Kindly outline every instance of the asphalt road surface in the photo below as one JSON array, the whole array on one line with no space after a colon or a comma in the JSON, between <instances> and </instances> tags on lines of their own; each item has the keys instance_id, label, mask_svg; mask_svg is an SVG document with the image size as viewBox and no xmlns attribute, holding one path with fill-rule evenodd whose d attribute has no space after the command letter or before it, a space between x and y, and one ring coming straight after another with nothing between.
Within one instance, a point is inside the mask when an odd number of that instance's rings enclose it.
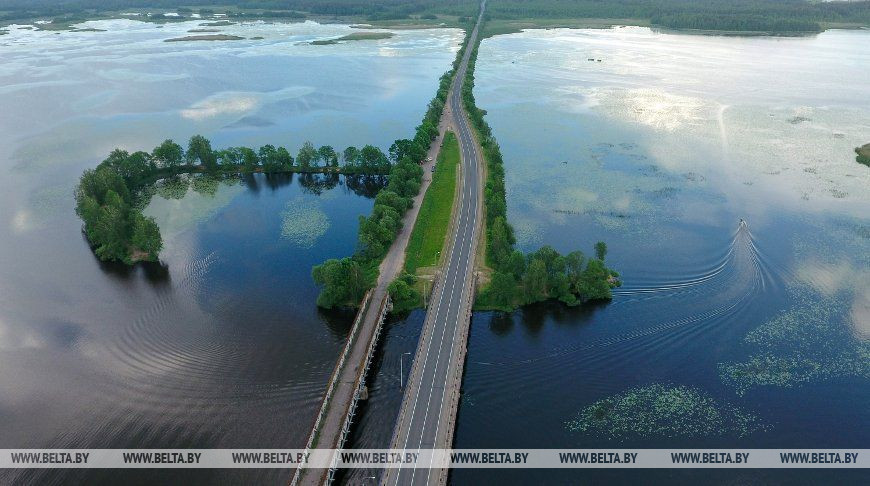
<instances>
[{"instance_id":1,"label":"asphalt road surface","mask_svg":"<svg viewBox=\"0 0 870 486\"><path fill-rule=\"evenodd\" d=\"M461 160L461 192L447 263L432 294L420 341L397 423L392 448L409 450L451 447L456 409L458 402L473 287L474 258L480 231L482 214L481 173L482 160L462 105L461 90L471 49L463 57L448 103L460 144ZM438 484L446 481L446 471L438 469L405 468L386 470L382 482L390 486L399 485ZM467 44L474 47L480 23L480 16Z\"/></svg>"}]
</instances>

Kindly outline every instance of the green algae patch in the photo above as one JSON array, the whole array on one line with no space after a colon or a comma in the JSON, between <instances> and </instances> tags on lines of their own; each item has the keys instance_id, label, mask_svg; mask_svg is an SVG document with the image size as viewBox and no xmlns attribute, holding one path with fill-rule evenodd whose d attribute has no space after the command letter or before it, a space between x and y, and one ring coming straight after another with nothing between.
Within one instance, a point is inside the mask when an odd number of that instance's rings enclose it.
<instances>
[{"instance_id":1,"label":"green algae patch","mask_svg":"<svg viewBox=\"0 0 870 486\"><path fill-rule=\"evenodd\" d=\"M653 384L646 386L636 387L611 397L600 400L581 410L575 418L565 423L568 430L576 432L590 432L596 435L613 439L648 438L686 438L715 437L729 435L741 437L765 428L756 416L729 404L720 404L709 394L696 388L658 384Z\"/></svg>"},{"instance_id":2,"label":"green algae patch","mask_svg":"<svg viewBox=\"0 0 870 486\"><path fill-rule=\"evenodd\" d=\"M379 40L392 38L396 34L389 32L359 32L346 35L335 39L317 40L310 42L311 45L332 45L347 41L372 40Z\"/></svg>"},{"instance_id":3,"label":"green algae patch","mask_svg":"<svg viewBox=\"0 0 870 486\"><path fill-rule=\"evenodd\" d=\"M313 248L319 238L325 234L330 225L329 218L320 208L317 204L300 197L288 202L282 214L282 224L281 233L282 237L303 248Z\"/></svg>"},{"instance_id":4,"label":"green algae patch","mask_svg":"<svg viewBox=\"0 0 870 486\"><path fill-rule=\"evenodd\" d=\"M804 296L797 306L784 312L746 335L744 342L755 347L756 351L744 361L723 363L719 365L720 378L741 396L754 387L771 386L788 388L803 384L841 377L857 377L870 378L870 342L853 336L848 325L850 303L842 294L831 297Z\"/></svg>"}]
</instances>

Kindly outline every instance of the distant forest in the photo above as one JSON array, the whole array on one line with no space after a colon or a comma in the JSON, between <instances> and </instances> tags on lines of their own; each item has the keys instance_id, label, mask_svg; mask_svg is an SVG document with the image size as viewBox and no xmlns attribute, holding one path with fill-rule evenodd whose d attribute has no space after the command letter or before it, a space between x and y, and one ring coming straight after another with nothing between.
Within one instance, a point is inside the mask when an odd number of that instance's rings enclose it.
<instances>
[{"instance_id":1,"label":"distant forest","mask_svg":"<svg viewBox=\"0 0 870 486\"><path fill-rule=\"evenodd\" d=\"M555 19L630 19L645 20L654 25L671 28L729 31L758 31L775 32L820 31L823 23L853 23L870 25L870 0L823 2L800 0L500 0L488 0L487 16L491 19L504 20ZM266 12L278 16L302 18L303 14L337 16L361 16L373 21L415 18L432 19L439 14L463 17L473 16L478 8L478 0L0 0L0 22L41 16L76 17L95 12L135 8L173 9L191 12L203 8L220 12L218 5L243 10L237 16L244 16L244 10Z\"/></svg>"},{"instance_id":2,"label":"distant forest","mask_svg":"<svg viewBox=\"0 0 870 486\"><path fill-rule=\"evenodd\" d=\"M765 31L772 32L795 31L820 31L822 22L857 23L870 24L870 1L839 2L811 2L804 0L614 0L610 1L588 0L489 0L487 10L494 19L563 18L641 19L648 20L654 25L672 28L732 31Z\"/></svg>"}]
</instances>

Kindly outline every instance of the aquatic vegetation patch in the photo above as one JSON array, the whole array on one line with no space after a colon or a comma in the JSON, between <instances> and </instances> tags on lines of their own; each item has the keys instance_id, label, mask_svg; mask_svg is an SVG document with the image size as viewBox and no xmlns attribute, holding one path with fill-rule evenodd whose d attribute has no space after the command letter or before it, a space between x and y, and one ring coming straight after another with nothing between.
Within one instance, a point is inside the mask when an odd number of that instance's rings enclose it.
<instances>
[{"instance_id":1,"label":"aquatic vegetation patch","mask_svg":"<svg viewBox=\"0 0 870 486\"><path fill-rule=\"evenodd\" d=\"M797 385L831 378L848 376L870 378L870 342L853 336L848 325L849 303L841 293L833 297L805 298L795 307L786 311L747 334L744 341L759 350L741 362L720 363L719 371L722 381L734 387L741 396L754 387L761 386L793 387Z\"/></svg>"},{"instance_id":2,"label":"aquatic vegetation patch","mask_svg":"<svg viewBox=\"0 0 870 486\"><path fill-rule=\"evenodd\" d=\"M685 386L657 384L632 388L619 394L598 401L582 409L574 419L565 423L568 430L578 432L589 432L614 439L661 437L690 437L694 438L733 435L742 437L765 427L756 416L729 404L720 404L707 393L699 389Z\"/></svg>"},{"instance_id":3,"label":"aquatic vegetation patch","mask_svg":"<svg viewBox=\"0 0 870 486\"><path fill-rule=\"evenodd\" d=\"M282 213L282 237L303 248L313 248L319 238L325 234L330 225L329 218L316 203L309 201L301 197L288 202L285 209Z\"/></svg>"}]
</instances>

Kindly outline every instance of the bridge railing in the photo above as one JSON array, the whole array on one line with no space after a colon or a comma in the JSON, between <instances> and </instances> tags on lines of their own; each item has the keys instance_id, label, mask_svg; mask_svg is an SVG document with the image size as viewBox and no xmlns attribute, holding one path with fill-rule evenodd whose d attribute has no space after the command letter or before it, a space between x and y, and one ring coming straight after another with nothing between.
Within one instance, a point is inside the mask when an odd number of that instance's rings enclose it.
<instances>
[{"instance_id":1,"label":"bridge railing","mask_svg":"<svg viewBox=\"0 0 870 486\"><path fill-rule=\"evenodd\" d=\"M356 381L356 386L353 398L350 404L347 412L330 466L327 472L325 484L329 485L333 482L339 458L345 442L349 434L353 418L361 395L365 387L365 381L371 365L372 359L377 347L378 339L382 329L386 314L390 309L392 304L389 295L386 295L380 305L375 329L368 347L364 364L361 369Z\"/></svg>"},{"instance_id":2,"label":"bridge railing","mask_svg":"<svg viewBox=\"0 0 870 486\"><path fill-rule=\"evenodd\" d=\"M372 290L368 290L365 294L344 348L338 361L330 377L329 384L320 409L314 423L312 430L305 447L307 453L312 449L316 447L321 425L326 414L331 404L331 400L337 385L337 377L343 367L352 347L352 345L358 334L361 326L362 320L367 311L372 295ZM297 485L303 473L303 466L299 465L290 484L293 486Z\"/></svg>"}]
</instances>

